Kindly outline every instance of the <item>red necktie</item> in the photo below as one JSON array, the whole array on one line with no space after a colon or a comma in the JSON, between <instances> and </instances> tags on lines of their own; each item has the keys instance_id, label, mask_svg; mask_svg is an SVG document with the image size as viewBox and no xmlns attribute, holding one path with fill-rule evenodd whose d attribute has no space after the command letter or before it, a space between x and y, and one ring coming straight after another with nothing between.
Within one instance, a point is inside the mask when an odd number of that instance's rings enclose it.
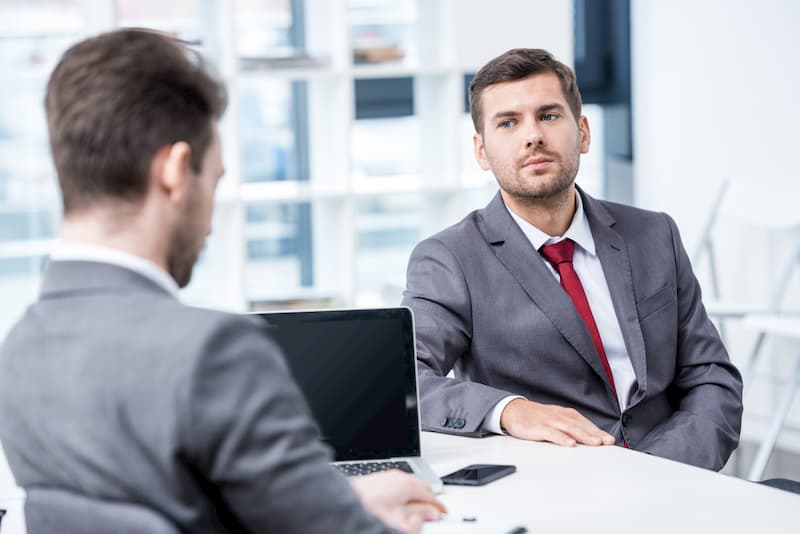
<instances>
[{"instance_id":1,"label":"red necktie","mask_svg":"<svg viewBox=\"0 0 800 534\"><path fill-rule=\"evenodd\" d=\"M591 336L612 389L616 397L616 390L612 372L603 346L601 338L582 285L573 266L573 255L575 243L569 239L565 239L560 242L544 246L540 249L541 253L560 275L560 283L573 302L576 309L583 320Z\"/></svg>"}]
</instances>

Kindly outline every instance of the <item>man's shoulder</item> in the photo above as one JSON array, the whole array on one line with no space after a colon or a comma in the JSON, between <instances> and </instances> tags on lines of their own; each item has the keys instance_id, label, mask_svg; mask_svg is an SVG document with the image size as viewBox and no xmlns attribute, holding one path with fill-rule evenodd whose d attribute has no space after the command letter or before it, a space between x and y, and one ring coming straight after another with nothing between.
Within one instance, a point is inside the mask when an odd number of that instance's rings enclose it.
<instances>
[{"instance_id":1,"label":"man's shoulder","mask_svg":"<svg viewBox=\"0 0 800 534\"><path fill-rule=\"evenodd\" d=\"M176 331L178 339L189 336L188 345L208 346L209 344L222 345L246 343L254 343L265 344L269 343L269 338L260 320L255 316L212 309L175 302L169 306L169 314L173 319L173 327Z\"/></svg>"},{"instance_id":2,"label":"man's shoulder","mask_svg":"<svg viewBox=\"0 0 800 534\"><path fill-rule=\"evenodd\" d=\"M656 211L617 202L606 200L593 199L597 203L603 206L606 210L616 218L631 219L638 219L663 220L666 215L662 212Z\"/></svg>"},{"instance_id":3,"label":"man's shoulder","mask_svg":"<svg viewBox=\"0 0 800 534\"><path fill-rule=\"evenodd\" d=\"M629 228L635 229L638 233L644 230L659 231L670 231L670 227L672 220L666 213L642 208L607 200L591 199L589 205L591 210L592 205L595 212L600 211L605 211L615 223L615 228L623 230Z\"/></svg>"},{"instance_id":4,"label":"man's shoulder","mask_svg":"<svg viewBox=\"0 0 800 534\"><path fill-rule=\"evenodd\" d=\"M426 238L423 242L430 244L437 243L452 251L465 249L465 247L470 248L476 244L484 241L480 228L483 218L483 209L478 209L471 212L458 222Z\"/></svg>"}]
</instances>

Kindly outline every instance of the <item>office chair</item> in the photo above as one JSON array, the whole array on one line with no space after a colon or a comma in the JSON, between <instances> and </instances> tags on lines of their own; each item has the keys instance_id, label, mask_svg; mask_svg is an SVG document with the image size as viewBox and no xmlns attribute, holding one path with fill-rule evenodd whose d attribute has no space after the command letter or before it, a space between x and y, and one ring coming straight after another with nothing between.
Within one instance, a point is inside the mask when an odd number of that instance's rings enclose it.
<instances>
[{"instance_id":1,"label":"office chair","mask_svg":"<svg viewBox=\"0 0 800 534\"><path fill-rule=\"evenodd\" d=\"M95 499L58 489L32 488L27 491L25 506L25 517L28 534L106 534L110 533L121 534L179 534L179 530L158 513L141 505Z\"/></svg>"},{"instance_id":2,"label":"office chair","mask_svg":"<svg viewBox=\"0 0 800 534\"><path fill-rule=\"evenodd\" d=\"M800 341L800 312L784 308L785 295L800 265L800 215L793 203L800 192L797 188L783 187L779 190L754 187L751 183L724 179L717 194L702 230L698 246L693 255L693 263L698 264L703 259L707 260L712 301L707 303L708 314L717 321L722 339L726 341L726 321L732 319L743 320L743 325L756 333L756 340L741 371L746 391L756 375L757 366L767 340L774 337ZM713 236L717 227L722 225L720 218L724 212L730 219L736 219L750 227L759 228L771 235L794 235L783 260L778 265L764 266L771 288L765 305L732 304L721 299L718 265L713 244ZM794 369L789 376L768 376L769 380L779 389L780 398L771 415L767 431L762 437L758 451L747 475L748 480L757 481L761 479L795 397L800 388L800 358L797 357Z\"/></svg>"},{"instance_id":3,"label":"office chair","mask_svg":"<svg viewBox=\"0 0 800 534\"><path fill-rule=\"evenodd\" d=\"M774 488L782 490L791 492L796 494L800 494L800 482L794 480L781 478L774 478L776 479L771 479L760 481L760 484L766 485Z\"/></svg>"}]
</instances>

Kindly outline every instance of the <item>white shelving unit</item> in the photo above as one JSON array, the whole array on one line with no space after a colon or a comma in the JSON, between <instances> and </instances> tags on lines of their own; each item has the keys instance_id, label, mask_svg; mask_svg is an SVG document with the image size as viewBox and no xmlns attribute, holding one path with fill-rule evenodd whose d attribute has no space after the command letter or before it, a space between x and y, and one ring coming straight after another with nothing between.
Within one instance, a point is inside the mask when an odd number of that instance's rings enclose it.
<instances>
[{"instance_id":1,"label":"white shelving unit","mask_svg":"<svg viewBox=\"0 0 800 534\"><path fill-rule=\"evenodd\" d=\"M226 174L217 192L214 229L191 284L184 292L186 302L239 311L248 310L254 302L272 305L391 305L400 302L408 254L415 243L485 204L497 188L492 175L480 172L472 157L470 120L464 112L464 74L477 70L486 60L512 46L545 47L563 59L571 57L571 2L497 0L490 7L480 0L303 0L301 10L306 59L292 69L287 62L274 61L275 68L253 68L256 59L243 68L238 54L251 54L263 40L276 36L275 26L292 23L291 0L175 0L167 6L154 0L78 0L18 5L28 14L3 26L6 35L41 33L73 36L74 40L125 24L178 32L178 36L202 40L202 48L228 86L230 104L221 125ZM413 78L413 115L397 118L356 120L356 80L385 81L392 78ZM49 167L43 112L33 118L26 113L38 155L15 163L15 180L22 184L53 184L49 191L19 197L31 213L45 205L57 222L59 216L54 174ZM353 58L354 34L387 25L407 54L395 63L355 64ZM25 101L37 110L51 65L31 62L5 88L6 102ZM0 278L11 303L0 317L1 332L34 296L39 274L33 267L28 273ZM269 165L283 151L297 149L290 124L294 119L306 129L302 175L266 176L252 165ZM44 255L54 241L57 235L0 241L0 260ZM292 86L302 83L303 117L293 118ZM268 118L251 116L252 100L273 113ZM60 53L48 43L48 62ZM24 20L38 21L33 31L25 27ZM9 119L17 131L25 121ZM18 155L19 142L15 144L4 145ZM0 209L22 210L6 203Z\"/></svg>"},{"instance_id":2,"label":"white shelving unit","mask_svg":"<svg viewBox=\"0 0 800 534\"><path fill-rule=\"evenodd\" d=\"M235 46L236 27L227 1L208 2L204 12L214 13L214 24L207 27L218 35L207 40L216 47L209 50L230 89L230 105L224 125L223 138L229 146L240 138L239 103L236 89L238 83L305 82L307 95L309 170L306 181L243 182L241 178L241 155L227 152L227 184L220 190L217 203L231 207L216 219L215 234L237 235L244 224L244 234L287 236L286 225L254 225L241 222L247 205L280 206L309 203L311 211L312 286L300 286L289 270L297 269L296 263L279 260L265 262L261 269L248 261L245 249L234 256L215 254L213 238L197 278L186 294L202 303L208 297L218 306L220 291L230 294L240 291L240 309L255 301L281 306L283 300L310 300L313 306L321 300L332 305L395 304L400 301L407 256L416 241L456 221L470 209L484 203L496 189L491 175L476 178L475 169L463 169L464 71L457 63L454 25L458 18L459 3L451 0L372 1L306 0L303 8L307 55L320 60L321 67L240 69ZM363 124L355 119L355 80L412 77L414 86L414 116L400 120L416 134L399 140L403 150L418 155L414 171L381 176L368 176L356 169L355 152L362 148L354 131ZM375 64L353 64L352 24L364 26L393 24L405 26L414 41L402 43L412 53L399 62ZM395 230L416 236L404 243L372 249L359 245L360 234ZM244 272L244 284L227 288L213 272ZM400 212L366 213L365 202L398 204ZM412 150L401 143L416 143ZM221 259L227 266L216 265Z\"/></svg>"}]
</instances>

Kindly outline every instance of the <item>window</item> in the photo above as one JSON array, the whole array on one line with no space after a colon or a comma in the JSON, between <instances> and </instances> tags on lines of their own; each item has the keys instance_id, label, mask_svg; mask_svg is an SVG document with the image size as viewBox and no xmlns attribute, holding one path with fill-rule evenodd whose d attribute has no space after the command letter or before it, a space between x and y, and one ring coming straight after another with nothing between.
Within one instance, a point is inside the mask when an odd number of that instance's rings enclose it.
<instances>
[{"instance_id":1,"label":"window","mask_svg":"<svg viewBox=\"0 0 800 534\"><path fill-rule=\"evenodd\" d=\"M42 105L46 80L64 50L77 39L85 25L81 2L66 1L54 2L7 1L0 4L0 77L4 78L0 86L0 163L0 289L4 303L0 310L0 337L4 334L26 305L35 298L43 262L52 245L60 215L60 203L48 148L45 115Z\"/></svg>"},{"instance_id":2,"label":"window","mask_svg":"<svg viewBox=\"0 0 800 534\"><path fill-rule=\"evenodd\" d=\"M470 210L484 206L496 192L494 177L479 170L472 153L472 126L462 98L474 65L460 65L454 25L458 20L460 3L441 0L234 0L230 2L130 0L7 0L0 4L0 67L7 83L0 84L0 286L4 296L0 326L1 333L35 296L42 264L57 237L60 203L48 147L42 101L46 80L64 49L86 35L122 26L148 27L177 34L209 57L228 86L229 108L221 123L226 176L218 187L212 232L182 299L190 303L241 311L254 307L392 305L400 302L408 256L415 243L463 217ZM582 167L582 176L595 167L587 161ZM595 144L601 130L592 123Z\"/></svg>"}]
</instances>

